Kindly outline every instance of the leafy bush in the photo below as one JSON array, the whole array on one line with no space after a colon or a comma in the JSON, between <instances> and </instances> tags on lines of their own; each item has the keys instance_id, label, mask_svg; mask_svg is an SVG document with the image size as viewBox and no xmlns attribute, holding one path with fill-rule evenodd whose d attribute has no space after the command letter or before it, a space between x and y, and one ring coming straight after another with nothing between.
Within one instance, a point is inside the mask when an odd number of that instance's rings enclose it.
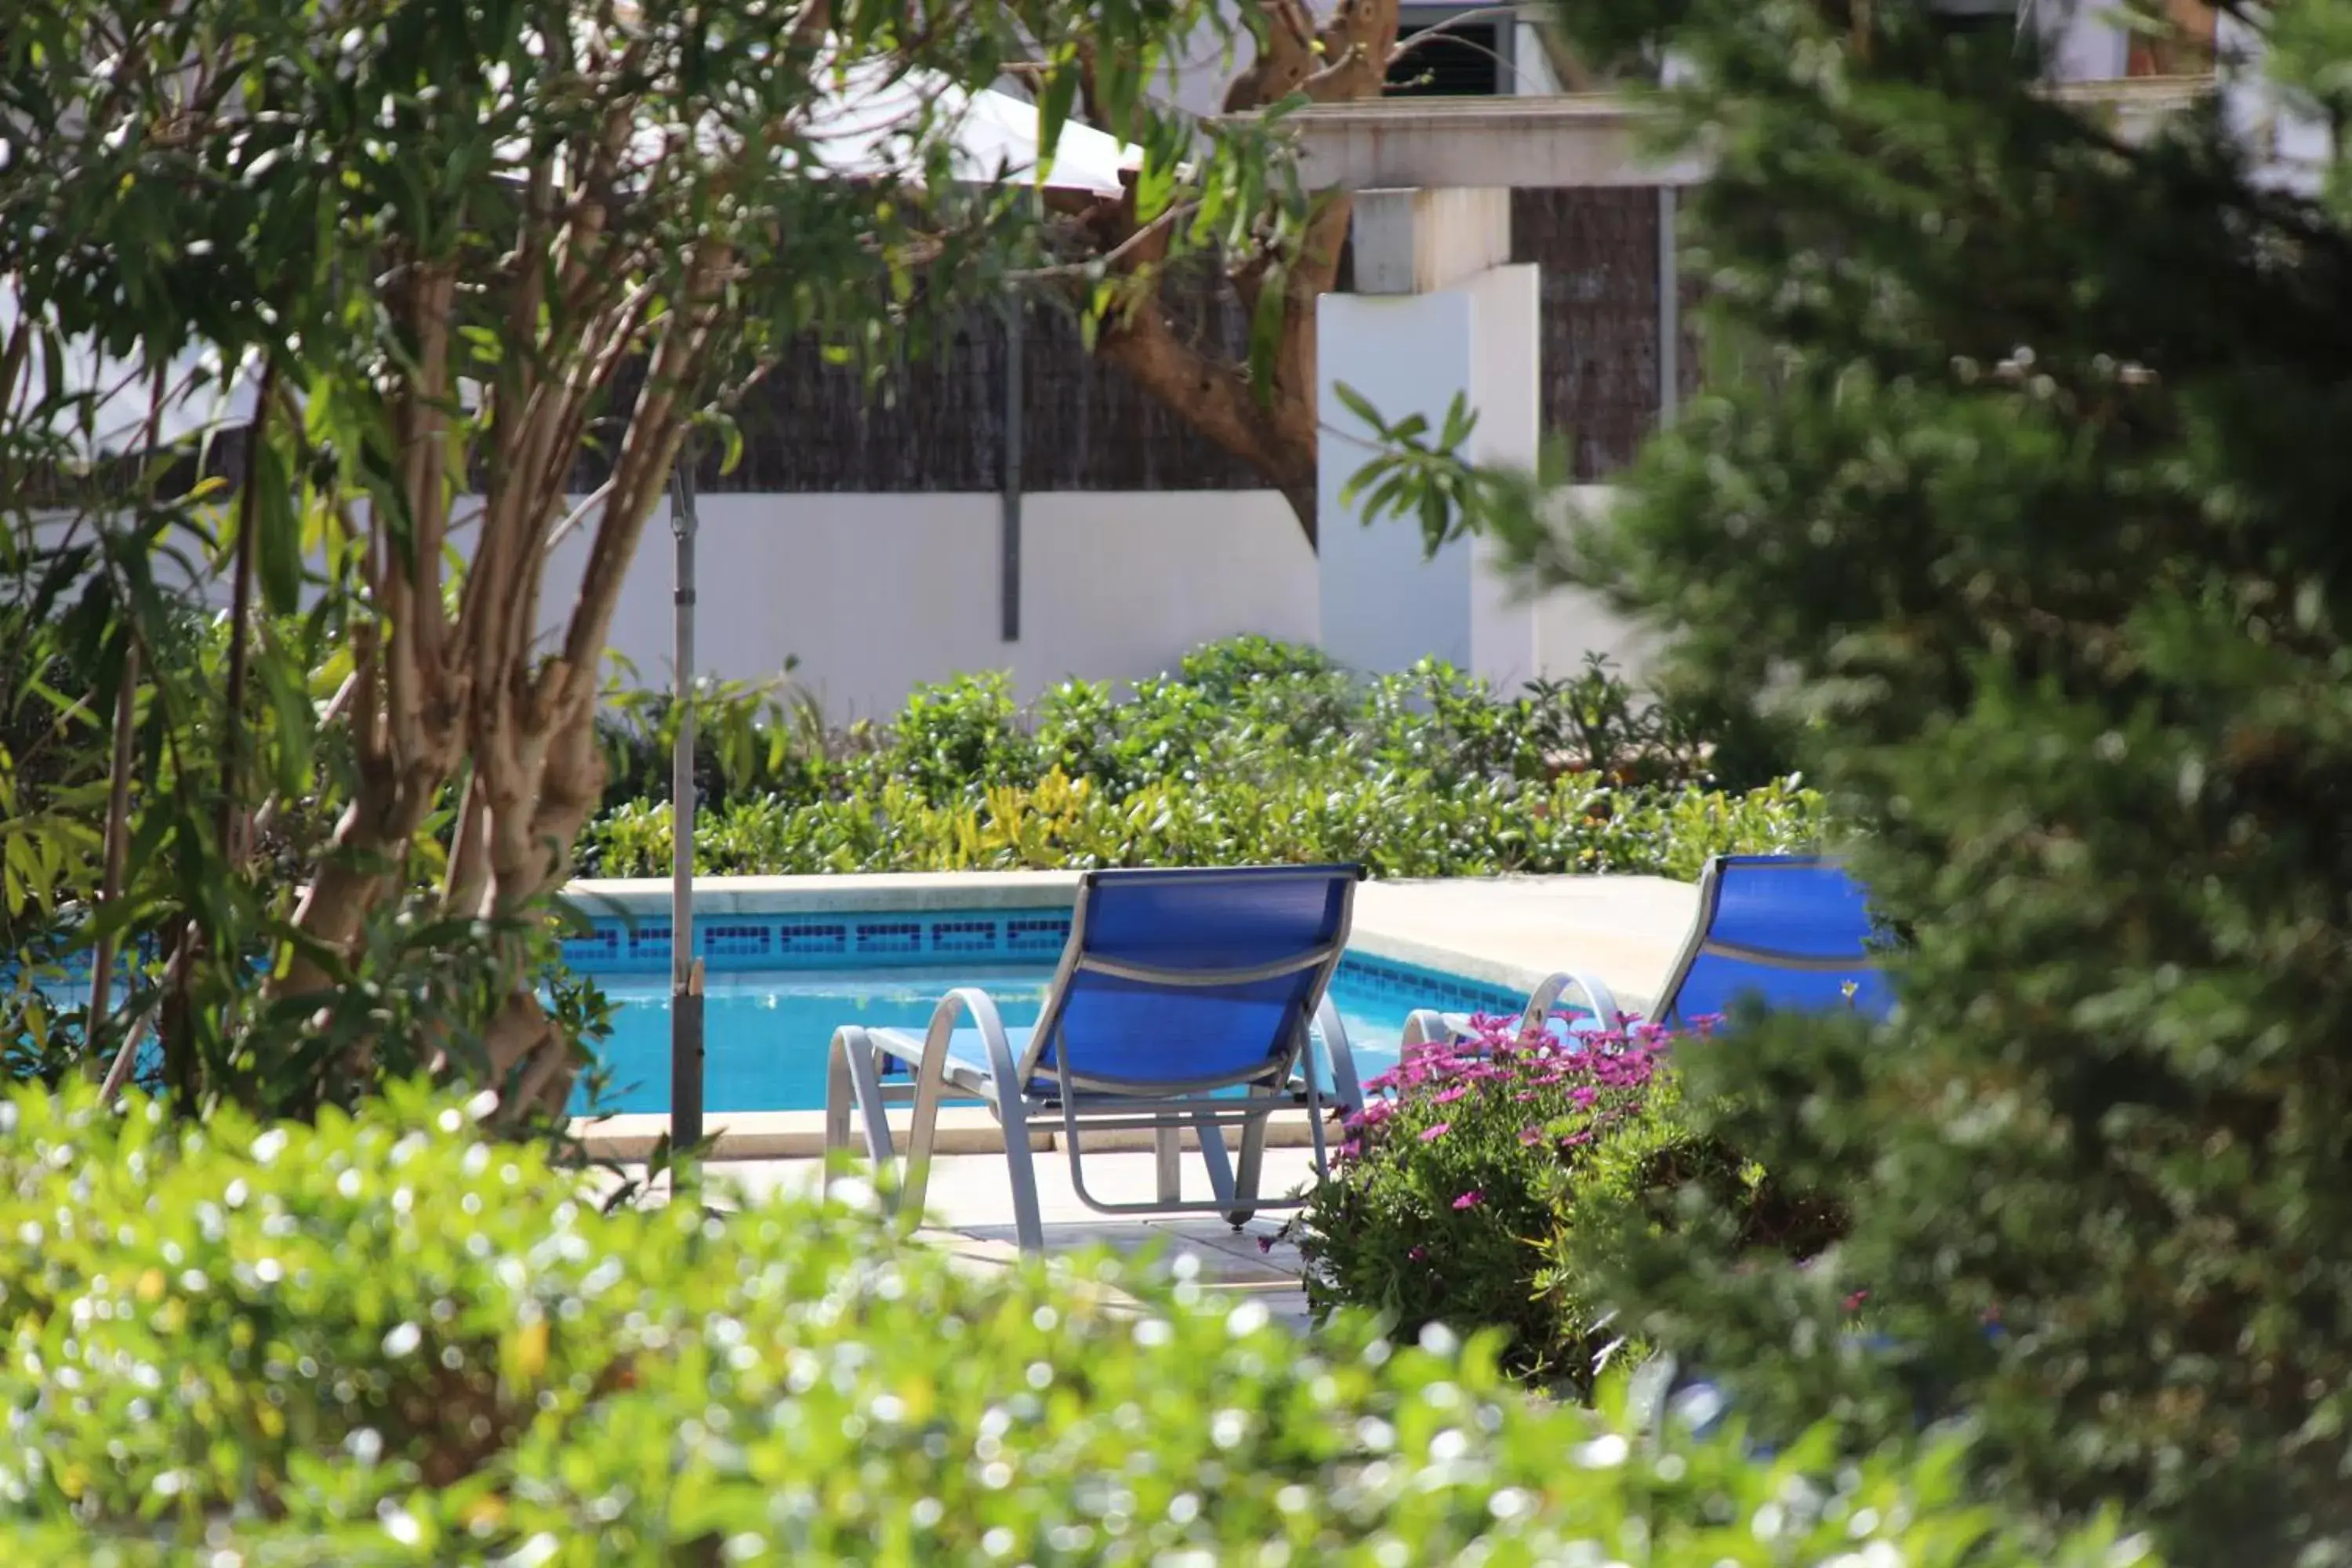
<instances>
[{"instance_id":1,"label":"leafy bush","mask_svg":"<svg viewBox=\"0 0 2352 1568\"><path fill-rule=\"evenodd\" d=\"M938 805L895 780L870 795L791 807L776 797L756 797L698 816L696 866L705 875L960 870L1353 860L1391 878L1598 871L1694 878L1708 855L1807 847L1819 841L1826 826L1819 796L1786 783L1735 797L1707 791L1617 791L1581 774L1549 783L1502 780L1444 788L1423 774L1374 773L1307 763L1262 784L1235 773L1142 784L1123 797L1051 772L1031 788L998 787L974 802ZM596 820L583 836L580 864L586 874L616 877L667 875L674 820L667 804L628 806Z\"/></svg>"},{"instance_id":2,"label":"leafy bush","mask_svg":"<svg viewBox=\"0 0 2352 1568\"><path fill-rule=\"evenodd\" d=\"M2045 1543L1956 1500L1951 1449L1834 1465L1826 1432L1765 1461L1730 1437L1645 1436L1638 1410L1614 1394L1598 1414L1519 1397L1478 1347L1391 1350L1350 1318L1304 1343L1252 1302L1219 1307L1189 1278L1152 1283L1089 1258L1058 1279L1035 1268L975 1275L845 1209L785 1202L712 1218L693 1205L603 1213L535 1148L485 1142L458 1108L401 1087L362 1115L268 1127L227 1112L208 1126L172 1122L144 1101L116 1116L86 1091L12 1100L0 1152L0 1230L22 1242L0 1257L0 1394L12 1423L0 1459L0 1535L21 1563L382 1564L493 1561L532 1565L750 1562L946 1563L1607 1562L1699 1568L1723 1562L2123 1564L2133 1555L2110 1527Z\"/></svg>"},{"instance_id":3,"label":"leafy bush","mask_svg":"<svg viewBox=\"0 0 2352 1568\"><path fill-rule=\"evenodd\" d=\"M1204 645L1181 658L1178 674L1182 682L1202 690L1214 700L1229 702L1242 699L1251 688L1268 682L1316 681L1340 676L1340 668L1324 651L1310 645L1293 644L1255 634L1244 634Z\"/></svg>"},{"instance_id":4,"label":"leafy bush","mask_svg":"<svg viewBox=\"0 0 2352 1568\"><path fill-rule=\"evenodd\" d=\"M761 689L714 689L699 695L713 719L699 733L710 755L696 832L698 869L710 875L1359 860L1389 877L1612 871L1691 877L1710 853L1809 847L1822 833L1821 801L1790 779L1728 795L1704 784L1706 746L1675 713L1643 700L1600 659L1577 677L1505 701L1442 662L1358 683L1314 649L1244 637L1195 650L1173 675L1138 683L1123 700L1108 683L1066 681L1022 714L1002 673L919 688L893 725L832 735ZM581 837L577 864L589 876L656 876L669 870L672 819L666 773L638 798L614 797ZM641 779L656 776L655 739L676 733L666 700L626 705L608 739Z\"/></svg>"},{"instance_id":5,"label":"leafy bush","mask_svg":"<svg viewBox=\"0 0 2352 1568\"><path fill-rule=\"evenodd\" d=\"M696 723L694 766L698 798L725 800L763 792L805 799L822 792L835 763L832 752L850 750L846 736L835 742L824 734L821 713L806 693L789 684L790 665L774 681L751 682L698 679L689 703ZM608 811L636 801L668 801L673 794L675 749L683 711L672 693L615 685L606 689L595 726L607 769L604 805ZM624 675L635 668L614 656Z\"/></svg>"},{"instance_id":6,"label":"leafy bush","mask_svg":"<svg viewBox=\"0 0 2352 1568\"><path fill-rule=\"evenodd\" d=\"M1459 1331L1501 1330L1503 1360L1515 1370L1585 1396L1619 1344L1601 1282L1608 1242L1627 1210L1642 1211L1654 1225L1674 1222L1665 1200L1696 1185L1733 1224L1735 1251L1768 1246L1802 1258L1834 1237L1835 1214L1780 1196L1759 1170L1688 1128L1681 1116L1681 1083L1665 1064L1673 1036L1650 1026L1586 1036L1571 1049L1552 1035L1520 1036L1518 1019L1478 1017L1467 1040L1423 1048L1365 1086L1373 1098L1349 1122L1332 1173L1286 1229L1307 1260L1310 1305L1322 1317L1346 1306L1386 1313L1406 1334L1436 1321Z\"/></svg>"},{"instance_id":7,"label":"leafy bush","mask_svg":"<svg viewBox=\"0 0 2352 1568\"><path fill-rule=\"evenodd\" d=\"M1696 707L1640 693L1601 658L1570 679L1534 684L1507 700L1446 663L1429 659L1401 674L1358 679L1317 649L1252 636L1206 645L1182 658L1176 671L1119 689L1108 682L1065 681L1024 713L1002 671L920 687L889 722L828 729L809 697L788 683L703 682L697 688L697 781L704 805L718 808L753 795L774 795L795 805L875 795L889 777L907 779L937 805L1005 784L1026 787L1055 770L1121 796L1150 783L1236 770L1262 779L1296 767L1298 753L1368 770L1426 771L1449 782L1590 773L1619 784L1705 784L1713 775L1714 726L1697 721ZM667 694L614 689L600 721L609 767L604 808L668 799L677 712ZM1741 777L1739 788L1767 782L1771 774Z\"/></svg>"},{"instance_id":8,"label":"leafy bush","mask_svg":"<svg viewBox=\"0 0 2352 1568\"><path fill-rule=\"evenodd\" d=\"M915 688L893 731L891 742L879 758L892 776L907 781L934 804L954 801L977 789L1033 782L1038 774L1038 747L1022 725L1007 673L991 672Z\"/></svg>"}]
</instances>

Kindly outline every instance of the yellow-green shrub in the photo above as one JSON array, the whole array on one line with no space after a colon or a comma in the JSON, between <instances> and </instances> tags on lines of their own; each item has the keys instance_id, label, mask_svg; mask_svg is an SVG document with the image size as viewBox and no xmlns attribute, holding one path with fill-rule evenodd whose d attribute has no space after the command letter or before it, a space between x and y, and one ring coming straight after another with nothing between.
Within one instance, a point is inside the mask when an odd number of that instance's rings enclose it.
<instances>
[{"instance_id":1,"label":"yellow-green shrub","mask_svg":"<svg viewBox=\"0 0 2352 1568\"><path fill-rule=\"evenodd\" d=\"M1482 1347L1391 1350L1352 1318L1304 1342L1248 1300L1218 1302L1191 1279L1153 1283L1091 1257L1059 1279L1035 1268L972 1276L852 1209L794 1201L710 1218L697 1207L604 1214L537 1150L484 1141L460 1107L402 1088L359 1116L265 1128L236 1115L175 1130L143 1102L117 1117L84 1091L11 1100L0 1149L0 1547L23 1563L1819 1563L1874 1551L1916 1564L2113 1562L2111 1532L2030 1543L1956 1499L1949 1452L1832 1467L1826 1434L1766 1461L1725 1440L1649 1436L1614 1394L1599 1412L1538 1405L1516 1393Z\"/></svg>"}]
</instances>

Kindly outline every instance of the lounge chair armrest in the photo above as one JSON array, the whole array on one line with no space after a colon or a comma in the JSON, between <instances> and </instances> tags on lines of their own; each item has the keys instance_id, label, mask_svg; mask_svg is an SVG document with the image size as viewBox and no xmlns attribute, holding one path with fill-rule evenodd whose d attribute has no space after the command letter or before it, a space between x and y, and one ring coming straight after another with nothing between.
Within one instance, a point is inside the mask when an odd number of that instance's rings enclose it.
<instances>
[{"instance_id":1,"label":"lounge chair armrest","mask_svg":"<svg viewBox=\"0 0 2352 1568\"><path fill-rule=\"evenodd\" d=\"M958 1026L967 1016L981 1035L995 1093L992 1097L1008 1138L1026 1135L1017 1110L1023 1085L998 1009L988 994L971 986L950 991L936 1005L924 1035L919 1054L911 1058L903 1044L877 1031L877 1047L915 1067L915 1091L901 1205L919 1218L922 1215L940 1103L950 1080L960 1089L978 1087L950 1066L950 1048Z\"/></svg>"},{"instance_id":2,"label":"lounge chair armrest","mask_svg":"<svg viewBox=\"0 0 2352 1568\"><path fill-rule=\"evenodd\" d=\"M1439 1010L1423 1008L1411 1012L1404 1022L1401 1040L1401 1049L1409 1050L1432 1045L1449 1045L1460 1037L1461 1032L1452 1018Z\"/></svg>"},{"instance_id":3,"label":"lounge chair armrest","mask_svg":"<svg viewBox=\"0 0 2352 1568\"><path fill-rule=\"evenodd\" d=\"M994 1001L987 993L975 987L959 987L947 993L936 1006L926 1031L924 1057L928 1060L935 1055L944 1067L949 1045L960 1020L968 1016L973 1027L980 1033L992 1076L997 1079L1000 1090L1018 1094L1024 1086L1017 1061L1013 1057L1008 1036Z\"/></svg>"},{"instance_id":4,"label":"lounge chair armrest","mask_svg":"<svg viewBox=\"0 0 2352 1568\"><path fill-rule=\"evenodd\" d=\"M1549 975L1532 992L1524 1016L1525 1026L1541 1029L1570 992L1581 992L1584 1005L1603 1030L1614 1032L1624 1027L1624 1013L1609 986L1596 977L1573 971L1561 971Z\"/></svg>"}]
</instances>

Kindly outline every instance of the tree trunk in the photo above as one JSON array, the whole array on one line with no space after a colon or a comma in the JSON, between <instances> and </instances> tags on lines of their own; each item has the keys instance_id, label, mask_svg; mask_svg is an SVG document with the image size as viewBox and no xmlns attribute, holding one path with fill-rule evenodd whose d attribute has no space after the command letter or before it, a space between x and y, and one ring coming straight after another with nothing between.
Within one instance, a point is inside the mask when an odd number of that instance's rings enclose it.
<instances>
[{"instance_id":1,"label":"tree trunk","mask_svg":"<svg viewBox=\"0 0 2352 1568\"><path fill-rule=\"evenodd\" d=\"M1303 397L1295 387L1276 386L1272 409L1260 402L1244 369L1212 359L1179 339L1154 307L1139 312L1132 321L1107 326L1098 339L1099 352L1204 436L1258 470L1290 503L1311 550L1318 545L1316 423L1311 384Z\"/></svg>"},{"instance_id":2,"label":"tree trunk","mask_svg":"<svg viewBox=\"0 0 2352 1568\"><path fill-rule=\"evenodd\" d=\"M1311 550L1318 546L1317 300L1336 285L1352 206L1345 194L1325 193L1287 251L1266 249L1225 257L1226 270L1248 320L1256 321L1262 289L1276 287L1282 292L1280 322L1265 363L1213 356L1182 341L1160 312L1159 273L1170 249L1165 235L1137 223L1132 183L1123 195L1069 203L1059 209L1076 216L1093 249L1136 291L1097 336L1098 351L1212 442L1255 469L1287 500ZM1396 50L1399 0L1340 0L1320 23L1305 0L1254 0L1265 21L1257 56L1229 87L1223 104L1228 114L1265 108L1298 92L1313 102L1351 101L1380 97ZM1098 97L1089 59L1083 91L1089 107ZM1091 279L1077 290L1082 304L1094 288Z\"/></svg>"}]
</instances>

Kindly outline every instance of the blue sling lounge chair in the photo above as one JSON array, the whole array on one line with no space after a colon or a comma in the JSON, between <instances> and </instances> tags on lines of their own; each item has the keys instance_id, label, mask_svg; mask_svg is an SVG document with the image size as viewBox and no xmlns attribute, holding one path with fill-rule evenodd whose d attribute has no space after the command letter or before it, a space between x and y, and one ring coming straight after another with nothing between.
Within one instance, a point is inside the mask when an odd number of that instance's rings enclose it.
<instances>
[{"instance_id":1,"label":"blue sling lounge chair","mask_svg":"<svg viewBox=\"0 0 2352 1568\"><path fill-rule=\"evenodd\" d=\"M1696 1017L1727 1014L1736 998L1752 994L1772 1008L1812 1011L1848 1005L1874 1018L1885 1016L1893 999L1871 946L1874 928L1864 889L1834 861L1820 856L1754 856L1713 857L1702 870L1695 928L1668 973L1649 1021L1680 1030ZM1523 1016L1523 1029L1615 1030L1623 1026L1624 1013L1608 986L1596 978L1570 971L1552 974L1532 994ZM1460 1037L1468 1032L1468 1018L1423 1010L1408 1017L1403 1038L1407 1047ZM1568 1026L1554 1014L1569 1001L1590 1016Z\"/></svg>"},{"instance_id":2,"label":"blue sling lounge chair","mask_svg":"<svg viewBox=\"0 0 2352 1568\"><path fill-rule=\"evenodd\" d=\"M919 1215L941 1100L951 1095L983 1100L1002 1123L1021 1247L1034 1252L1044 1245L1028 1128L1034 1118L1058 1118L1078 1198L1105 1214L1222 1213L1237 1226L1261 1208L1295 1206L1295 1200L1264 1201L1258 1192L1267 1121L1276 1109L1303 1104L1311 1126L1318 1173L1325 1168L1323 1118L1328 1106L1356 1110L1362 1098L1344 1032L1326 994L1349 937L1358 866L1091 871L1082 879L1066 949L1034 1029L1007 1029L984 991L959 988L941 1000L924 1035L846 1026L832 1037L824 1134L828 1152L847 1147L854 1108L877 1168L893 1158L886 1105L912 1102L902 1209ZM1160 1155L1156 1200L1139 1203L1103 1202L1086 1187L1081 1163L1081 1129L1150 1130ZM1186 1202L1180 1194L1178 1152L1183 1129L1195 1130L1214 1198ZM1321 1082L1309 1027L1320 1027L1334 1082ZM1240 1131L1238 1170L1228 1160L1223 1131ZM892 1063L913 1069L911 1081L884 1079Z\"/></svg>"}]
</instances>

